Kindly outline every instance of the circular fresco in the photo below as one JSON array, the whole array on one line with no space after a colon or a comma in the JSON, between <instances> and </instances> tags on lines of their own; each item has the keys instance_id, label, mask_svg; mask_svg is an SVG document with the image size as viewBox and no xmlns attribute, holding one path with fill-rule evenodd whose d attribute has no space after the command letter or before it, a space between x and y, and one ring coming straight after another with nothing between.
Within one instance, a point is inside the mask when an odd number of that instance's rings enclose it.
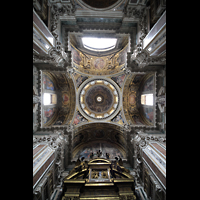
<instances>
[{"instance_id":1,"label":"circular fresco","mask_svg":"<svg viewBox=\"0 0 200 200\"><path fill-rule=\"evenodd\" d=\"M100 119L104 119L108 117L115 112L118 107L119 103L119 95L114 85L107 81L103 80L93 80L89 82L81 89L79 98L80 104L80 106L86 115L92 118Z\"/></svg>"},{"instance_id":2,"label":"circular fresco","mask_svg":"<svg viewBox=\"0 0 200 200\"><path fill-rule=\"evenodd\" d=\"M86 95L85 96L85 102L87 106L90 110L91 112L100 113L107 111L112 106L113 100L113 96L112 92L108 87L101 85L95 85L88 90Z\"/></svg>"},{"instance_id":3,"label":"circular fresco","mask_svg":"<svg viewBox=\"0 0 200 200\"><path fill-rule=\"evenodd\" d=\"M63 105L67 105L69 102L69 95L67 93L63 93L62 96L62 101Z\"/></svg>"},{"instance_id":4,"label":"circular fresco","mask_svg":"<svg viewBox=\"0 0 200 200\"><path fill-rule=\"evenodd\" d=\"M102 58L98 58L94 61L94 65L95 69L100 70L104 68L105 66L105 62Z\"/></svg>"}]
</instances>

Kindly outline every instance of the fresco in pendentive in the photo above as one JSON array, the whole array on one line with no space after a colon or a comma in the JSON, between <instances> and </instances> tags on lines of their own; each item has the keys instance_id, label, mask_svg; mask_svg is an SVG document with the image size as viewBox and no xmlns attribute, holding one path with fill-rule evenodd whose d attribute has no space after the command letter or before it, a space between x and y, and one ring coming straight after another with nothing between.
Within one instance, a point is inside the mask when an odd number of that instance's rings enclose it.
<instances>
[{"instance_id":1,"label":"fresco in pendentive","mask_svg":"<svg viewBox=\"0 0 200 200\"><path fill-rule=\"evenodd\" d=\"M118 123L122 125L124 122L125 124L123 117L122 119L121 110L118 115L111 120L113 122L114 122Z\"/></svg>"},{"instance_id":2,"label":"fresco in pendentive","mask_svg":"<svg viewBox=\"0 0 200 200\"><path fill-rule=\"evenodd\" d=\"M73 124L76 125L78 125L79 124L87 121L78 111L76 115L77 116L75 116Z\"/></svg>"},{"instance_id":3,"label":"fresco in pendentive","mask_svg":"<svg viewBox=\"0 0 200 200\"><path fill-rule=\"evenodd\" d=\"M45 124L52 118L55 113L56 109L54 108L44 108L43 124L44 123Z\"/></svg>"},{"instance_id":4,"label":"fresco in pendentive","mask_svg":"<svg viewBox=\"0 0 200 200\"><path fill-rule=\"evenodd\" d=\"M86 76L81 76L83 75L79 76L76 80L77 89L87 78L88 80L88 77Z\"/></svg>"},{"instance_id":5,"label":"fresco in pendentive","mask_svg":"<svg viewBox=\"0 0 200 200\"><path fill-rule=\"evenodd\" d=\"M53 83L50 79L46 74L43 74L43 88L45 89L54 91L55 88Z\"/></svg>"},{"instance_id":6,"label":"fresco in pendentive","mask_svg":"<svg viewBox=\"0 0 200 200\"><path fill-rule=\"evenodd\" d=\"M143 92L153 91L154 85L154 77L152 74L152 76L148 78L145 82L145 83L143 87Z\"/></svg>"},{"instance_id":7,"label":"fresco in pendentive","mask_svg":"<svg viewBox=\"0 0 200 200\"><path fill-rule=\"evenodd\" d=\"M97 156L97 151L101 150L102 152L102 156L105 157L106 157L106 153L109 153L109 158L112 159L116 159L114 158L120 156L121 158L125 158L124 157L120 151L116 148L113 146L109 144L101 143L94 143L92 144L88 144L87 146L80 150L78 152L75 156L74 158L78 159L78 157L81 159L83 157L88 160L89 158L90 160L90 155L93 151L94 156Z\"/></svg>"},{"instance_id":8,"label":"fresco in pendentive","mask_svg":"<svg viewBox=\"0 0 200 200\"><path fill-rule=\"evenodd\" d=\"M71 46L72 53L72 57L73 61L74 62L79 65L80 65L81 60L82 62L82 57L80 55L79 51L78 51Z\"/></svg>"},{"instance_id":9,"label":"fresco in pendentive","mask_svg":"<svg viewBox=\"0 0 200 200\"><path fill-rule=\"evenodd\" d=\"M125 65L127 54L127 46L124 50L119 53L119 57L117 59L118 64L119 62L119 66L123 65L124 63Z\"/></svg>"},{"instance_id":10,"label":"fresco in pendentive","mask_svg":"<svg viewBox=\"0 0 200 200\"><path fill-rule=\"evenodd\" d=\"M154 112L153 107L143 107L144 114L147 120L151 123L153 123L154 117Z\"/></svg>"},{"instance_id":11,"label":"fresco in pendentive","mask_svg":"<svg viewBox=\"0 0 200 200\"><path fill-rule=\"evenodd\" d=\"M117 83L121 88L122 86L126 75L124 74L114 77L111 77L111 79Z\"/></svg>"}]
</instances>

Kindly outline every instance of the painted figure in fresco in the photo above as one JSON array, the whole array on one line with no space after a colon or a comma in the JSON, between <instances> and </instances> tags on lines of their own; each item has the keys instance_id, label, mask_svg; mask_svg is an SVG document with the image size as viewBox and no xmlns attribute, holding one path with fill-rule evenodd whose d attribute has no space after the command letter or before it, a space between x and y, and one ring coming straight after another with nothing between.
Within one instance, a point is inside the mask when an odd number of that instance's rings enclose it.
<instances>
[{"instance_id":1,"label":"painted figure in fresco","mask_svg":"<svg viewBox=\"0 0 200 200\"><path fill-rule=\"evenodd\" d=\"M72 49L73 62L74 62L79 65L80 65L80 63L82 59L78 52L73 48Z\"/></svg>"},{"instance_id":2,"label":"painted figure in fresco","mask_svg":"<svg viewBox=\"0 0 200 200\"><path fill-rule=\"evenodd\" d=\"M112 77L111 79L115 81L120 87L122 86L125 78L125 74L121 75L120 75L116 77Z\"/></svg>"},{"instance_id":3,"label":"painted figure in fresco","mask_svg":"<svg viewBox=\"0 0 200 200\"><path fill-rule=\"evenodd\" d=\"M79 158L84 157L85 157L85 159L89 160L92 156L92 154L94 158L94 156L98 156L98 154L99 154L101 158L102 154L105 158L106 156L106 152L108 157L109 155L109 159L114 159L115 157L119 157L124 158L122 154L119 150L115 148L111 145L103 143L101 143L101 150L99 151L100 144L98 143L93 143L89 145L80 150L77 153L75 157L76 158L81 157ZM98 153L100 152L100 154Z\"/></svg>"},{"instance_id":4,"label":"painted figure in fresco","mask_svg":"<svg viewBox=\"0 0 200 200\"><path fill-rule=\"evenodd\" d=\"M121 52L117 60L119 64L119 66L125 63L126 59L126 50L122 51L124 52Z\"/></svg>"},{"instance_id":5,"label":"painted figure in fresco","mask_svg":"<svg viewBox=\"0 0 200 200\"><path fill-rule=\"evenodd\" d=\"M135 123L135 124L142 125L144 124L142 122L141 124L140 117L139 116L134 114L132 117Z\"/></svg>"},{"instance_id":6,"label":"painted figure in fresco","mask_svg":"<svg viewBox=\"0 0 200 200\"><path fill-rule=\"evenodd\" d=\"M89 59L87 63L87 64L82 67L85 69L90 69L91 68L91 64Z\"/></svg>"},{"instance_id":7,"label":"painted figure in fresco","mask_svg":"<svg viewBox=\"0 0 200 200\"><path fill-rule=\"evenodd\" d=\"M151 112L147 113L149 112L145 112L146 118L151 122L153 122L153 111Z\"/></svg>"},{"instance_id":8,"label":"painted figure in fresco","mask_svg":"<svg viewBox=\"0 0 200 200\"><path fill-rule=\"evenodd\" d=\"M154 81L153 76L151 76L146 82L144 86L144 91L152 91L153 89L153 87L154 83L153 85Z\"/></svg>"},{"instance_id":9,"label":"painted figure in fresco","mask_svg":"<svg viewBox=\"0 0 200 200\"><path fill-rule=\"evenodd\" d=\"M102 58L98 58L94 61L94 65L97 70L100 70L104 68L105 64L104 60Z\"/></svg>"},{"instance_id":10,"label":"painted figure in fresco","mask_svg":"<svg viewBox=\"0 0 200 200\"><path fill-rule=\"evenodd\" d=\"M121 111L117 116L118 117L116 117L111 121L115 122L119 122L121 119L124 124L124 121L121 115Z\"/></svg>"},{"instance_id":11,"label":"painted figure in fresco","mask_svg":"<svg viewBox=\"0 0 200 200\"><path fill-rule=\"evenodd\" d=\"M130 105L134 105L136 102L136 97L134 93L131 93L129 97L129 103Z\"/></svg>"},{"instance_id":12,"label":"painted figure in fresco","mask_svg":"<svg viewBox=\"0 0 200 200\"><path fill-rule=\"evenodd\" d=\"M139 83L141 79L144 75L136 75L133 81L131 81L135 84Z\"/></svg>"},{"instance_id":13,"label":"painted figure in fresco","mask_svg":"<svg viewBox=\"0 0 200 200\"><path fill-rule=\"evenodd\" d=\"M50 79L45 75L43 78L43 82L45 89L52 90L54 90L54 87L52 81L50 81Z\"/></svg>"},{"instance_id":14,"label":"painted figure in fresco","mask_svg":"<svg viewBox=\"0 0 200 200\"><path fill-rule=\"evenodd\" d=\"M92 148L90 147L86 147L88 148L83 148L85 149L81 152L80 156L81 158L84 157L88 159L88 157L89 159L92 152Z\"/></svg>"},{"instance_id":15,"label":"painted figure in fresco","mask_svg":"<svg viewBox=\"0 0 200 200\"><path fill-rule=\"evenodd\" d=\"M74 120L74 124L76 125L80 123L85 121L85 120L82 115L78 114L77 114Z\"/></svg>"},{"instance_id":16,"label":"painted figure in fresco","mask_svg":"<svg viewBox=\"0 0 200 200\"><path fill-rule=\"evenodd\" d=\"M52 117L55 111L55 109L53 108L48 108L48 109L44 111L44 114L45 118L44 123L47 123Z\"/></svg>"},{"instance_id":17,"label":"painted figure in fresco","mask_svg":"<svg viewBox=\"0 0 200 200\"><path fill-rule=\"evenodd\" d=\"M86 76L82 76L82 75L78 77L76 81L77 87L79 87L83 81L84 81L88 78Z\"/></svg>"},{"instance_id":18,"label":"painted figure in fresco","mask_svg":"<svg viewBox=\"0 0 200 200\"><path fill-rule=\"evenodd\" d=\"M60 116L54 124L55 125L60 125L64 122L65 116Z\"/></svg>"},{"instance_id":19,"label":"painted figure in fresco","mask_svg":"<svg viewBox=\"0 0 200 200\"><path fill-rule=\"evenodd\" d=\"M63 97L63 104L66 105L67 104L69 99L68 95L64 93L62 97Z\"/></svg>"}]
</instances>

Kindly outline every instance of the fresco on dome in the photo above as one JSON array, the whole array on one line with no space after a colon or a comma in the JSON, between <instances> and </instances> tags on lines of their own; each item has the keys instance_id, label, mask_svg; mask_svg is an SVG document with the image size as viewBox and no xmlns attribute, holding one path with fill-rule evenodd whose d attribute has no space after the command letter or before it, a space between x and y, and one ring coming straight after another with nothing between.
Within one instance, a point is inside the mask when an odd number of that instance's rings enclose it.
<instances>
[{"instance_id":1,"label":"fresco on dome","mask_svg":"<svg viewBox=\"0 0 200 200\"><path fill-rule=\"evenodd\" d=\"M53 82L51 81L49 77L45 74L43 74L43 88L45 89L54 91L55 89Z\"/></svg>"},{"instance_id":2,"label":"fresco on dome","mask_svg":"<svg viewBox=\"0 0 200 200\"><path fill-rule=\"evenodd\" d=\"M79 150L75 156L73 157L76 159L78 159L79 156L80 160L83 156L86 160L89 160L90 158L90 154L93 152L95 158L97 155L97 151L101 150L102 152L102 157L105 157L106 159L106 153L109 153L109 159L115 159L115 157L119 157L119 156L123 159L124 157L122 153L116 148L113 146L109 144L99 142L97 143L91 143Z\"/></svg>"},{"instance_id":3,"label":"fresco on dome","mask_svg":"<svg viewBox=\"0 0 200 200\"><path fill-rule=\"evenodd\" d=\"M111 77L111 79L117 83L121 88L124 82L125 76L127 75L123 74L115 77Z\"/></svg>"}]
</instances>

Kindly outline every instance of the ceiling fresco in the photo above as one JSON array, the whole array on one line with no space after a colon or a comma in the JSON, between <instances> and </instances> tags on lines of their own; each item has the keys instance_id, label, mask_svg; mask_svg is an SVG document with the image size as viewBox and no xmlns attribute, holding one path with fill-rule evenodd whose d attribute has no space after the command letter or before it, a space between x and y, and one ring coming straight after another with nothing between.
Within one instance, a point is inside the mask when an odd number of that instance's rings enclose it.
<instances>
[{"instance_id":1,"label":"ceiling fresco","mask_svg":"<svg viewBox=\"0 0 200 200\"><path fill-rule=\"evenodd\" d=\"M154 101L153 106L142 105L140 111L140 112L142 119L146 125L151 126L155 126L156 114L156 106ZM144 78L142 83L141 84L141 94L153 94L153 95L155 99L156 89L156 78L155 73L148 73Z\"/></svg>"},{"instance_id":2,"label":"ceiling fresco","mask_svg":"<svg viewBox=\"0 0 200 200\"><path fill-rule=\"evenodd\" d=\"M77 125L86 123L89 121L87 119L83 117L81 113L78 111L76 111L75 116L73 121L73 125Z\"/></svg>"},{"instance_id":3,"label":"ceiling fresco","mask_svg":"<svg viewBox=\"0 0 200 200\"><path fill-rule=\"evenodd\" d=\"M111 153L112 152L108 149L111 148L117 149L113 152L114 153L109 155L113 156L117 154L115 153L120 153L120 154L124 159L125 157L125 150L126 142L123 133L118 129L116 125L112 125L103 123L93 123L95 124L85 125L81 127L74 135L72 143L73 149L73 158L77 158L80 154L87 158L90 153L90 151L93 151L93 153L96 153L96 150L103 150L103 154L104 152L105 154L104 150L109 152L106 153ZM101 142L101 147L100 145ZM86 154L83 153L85 152Z\"/></svg>"},{"instance_id":4,"label":"ceiling fresco","mask_svg":"<svg viewBox=\"0 0 200 200\"><path fill-rule=\"evenodd\" d=\"M115 74L121 72L122 68L126 65L127 57L127 45L120 51L116 53L105 56L100 57L94 56L87 54L83 53L76 48L71 44L72 57L73 65L73 66L76 70L85 74L92 75L106 75Z\"/></svg>"},{"instance_id":5,"label":"ceiling fresco","mask_svg":"<svg viewBox=\"0 0 200 200\"><path fill-rule=\"evenodd\" d=\"M156 85L155 78L155 73L149 73L141 72L139 73L135 73L128 75L124 88L123 95L123 104L124 114L128 123L133 126L154 126L155 124L155 102L153 106L142 105L141 102L141 94L146 94L153 93L154 97L155 95L155 83Z\"/></svg>"},{"instance_id":6,"label":"ceiling fresco","mask_svg":"<svg viewBox=\"0 0 200 200\"><path fill-rule=\"evenodd\" d=\"M73 74L71 74L76 90L76 111L72 120L72 123L74 126L76 128L84 124L98 121L111 123L116 124L122 127L126 122L123 112L122 108L121 99L121 91L122 91L126 76L123 71L115 75L107 75L104 79L102 76L88 75L75 70Z\"/></svg>"},{"instance_id":7,"label":"ceiling fresco","mask_svg":"<svg viewBox=\"0 0 200 200\"><path fill-rule=\"evenodd\" d=\"M72 75L73 77L76 88L80 88L79 87L84 81L88 79L88 76L86 76L77 72L76 70Z\"/></svg>"},{"instance_id":8,"label":"ceiling fresco","mask_svg":"<svg viewBox=\"0 0 200 200\"><path fill-rule=\"evenodd\" d=\"M93 142L83 146L75 155L73 159L74 161L78 159L79 158L81 159L83 156L85 159L86 160L90 160L90 155L92 152L94 156L97 156L97 152L100 150L102 152L102 156L105 157L106 157L106 153L110 154L109 155L109 159L111 160L115 160L115 157L121 157L122 159L126 159L126 157L123 151L120 151L116 145L114 145L108 142L104 141L99 141L97 142Z\"/></svg>"},{"instance_id":9,"label":"ceiling fresco","mask_svg":"<svg viewBox=\"0 0 200 200\"><path fill-rule=\"evenodd\" d=\"M112 83L107 80L99 79L92 79L91 81L84 85L84 87L80 90L79 101L81 106L80 106L84 113L90 117L97 119L101 119L109 117L110 115L114 113L117 108L119 104L120 99L119 98L119 94L116 88Z\"/></svg>"},{"instance_id":10,"label":"ceiling fresco","mask_svg":"<svg viewBox=\"0 0 200 200\"><path fill-rule=\"evenodd\" d=\"M56 72L42 71L42 91L41 89L42 94L46 93L55 94L57 99L56 104L52 104L44 106L43 104L42 109L42 127L53 126L51 127L63 125L69 124L74 115L75 103L75 90L74 85L72 80L67 78L64 72Z\"/></svg>"}]
</instances>

